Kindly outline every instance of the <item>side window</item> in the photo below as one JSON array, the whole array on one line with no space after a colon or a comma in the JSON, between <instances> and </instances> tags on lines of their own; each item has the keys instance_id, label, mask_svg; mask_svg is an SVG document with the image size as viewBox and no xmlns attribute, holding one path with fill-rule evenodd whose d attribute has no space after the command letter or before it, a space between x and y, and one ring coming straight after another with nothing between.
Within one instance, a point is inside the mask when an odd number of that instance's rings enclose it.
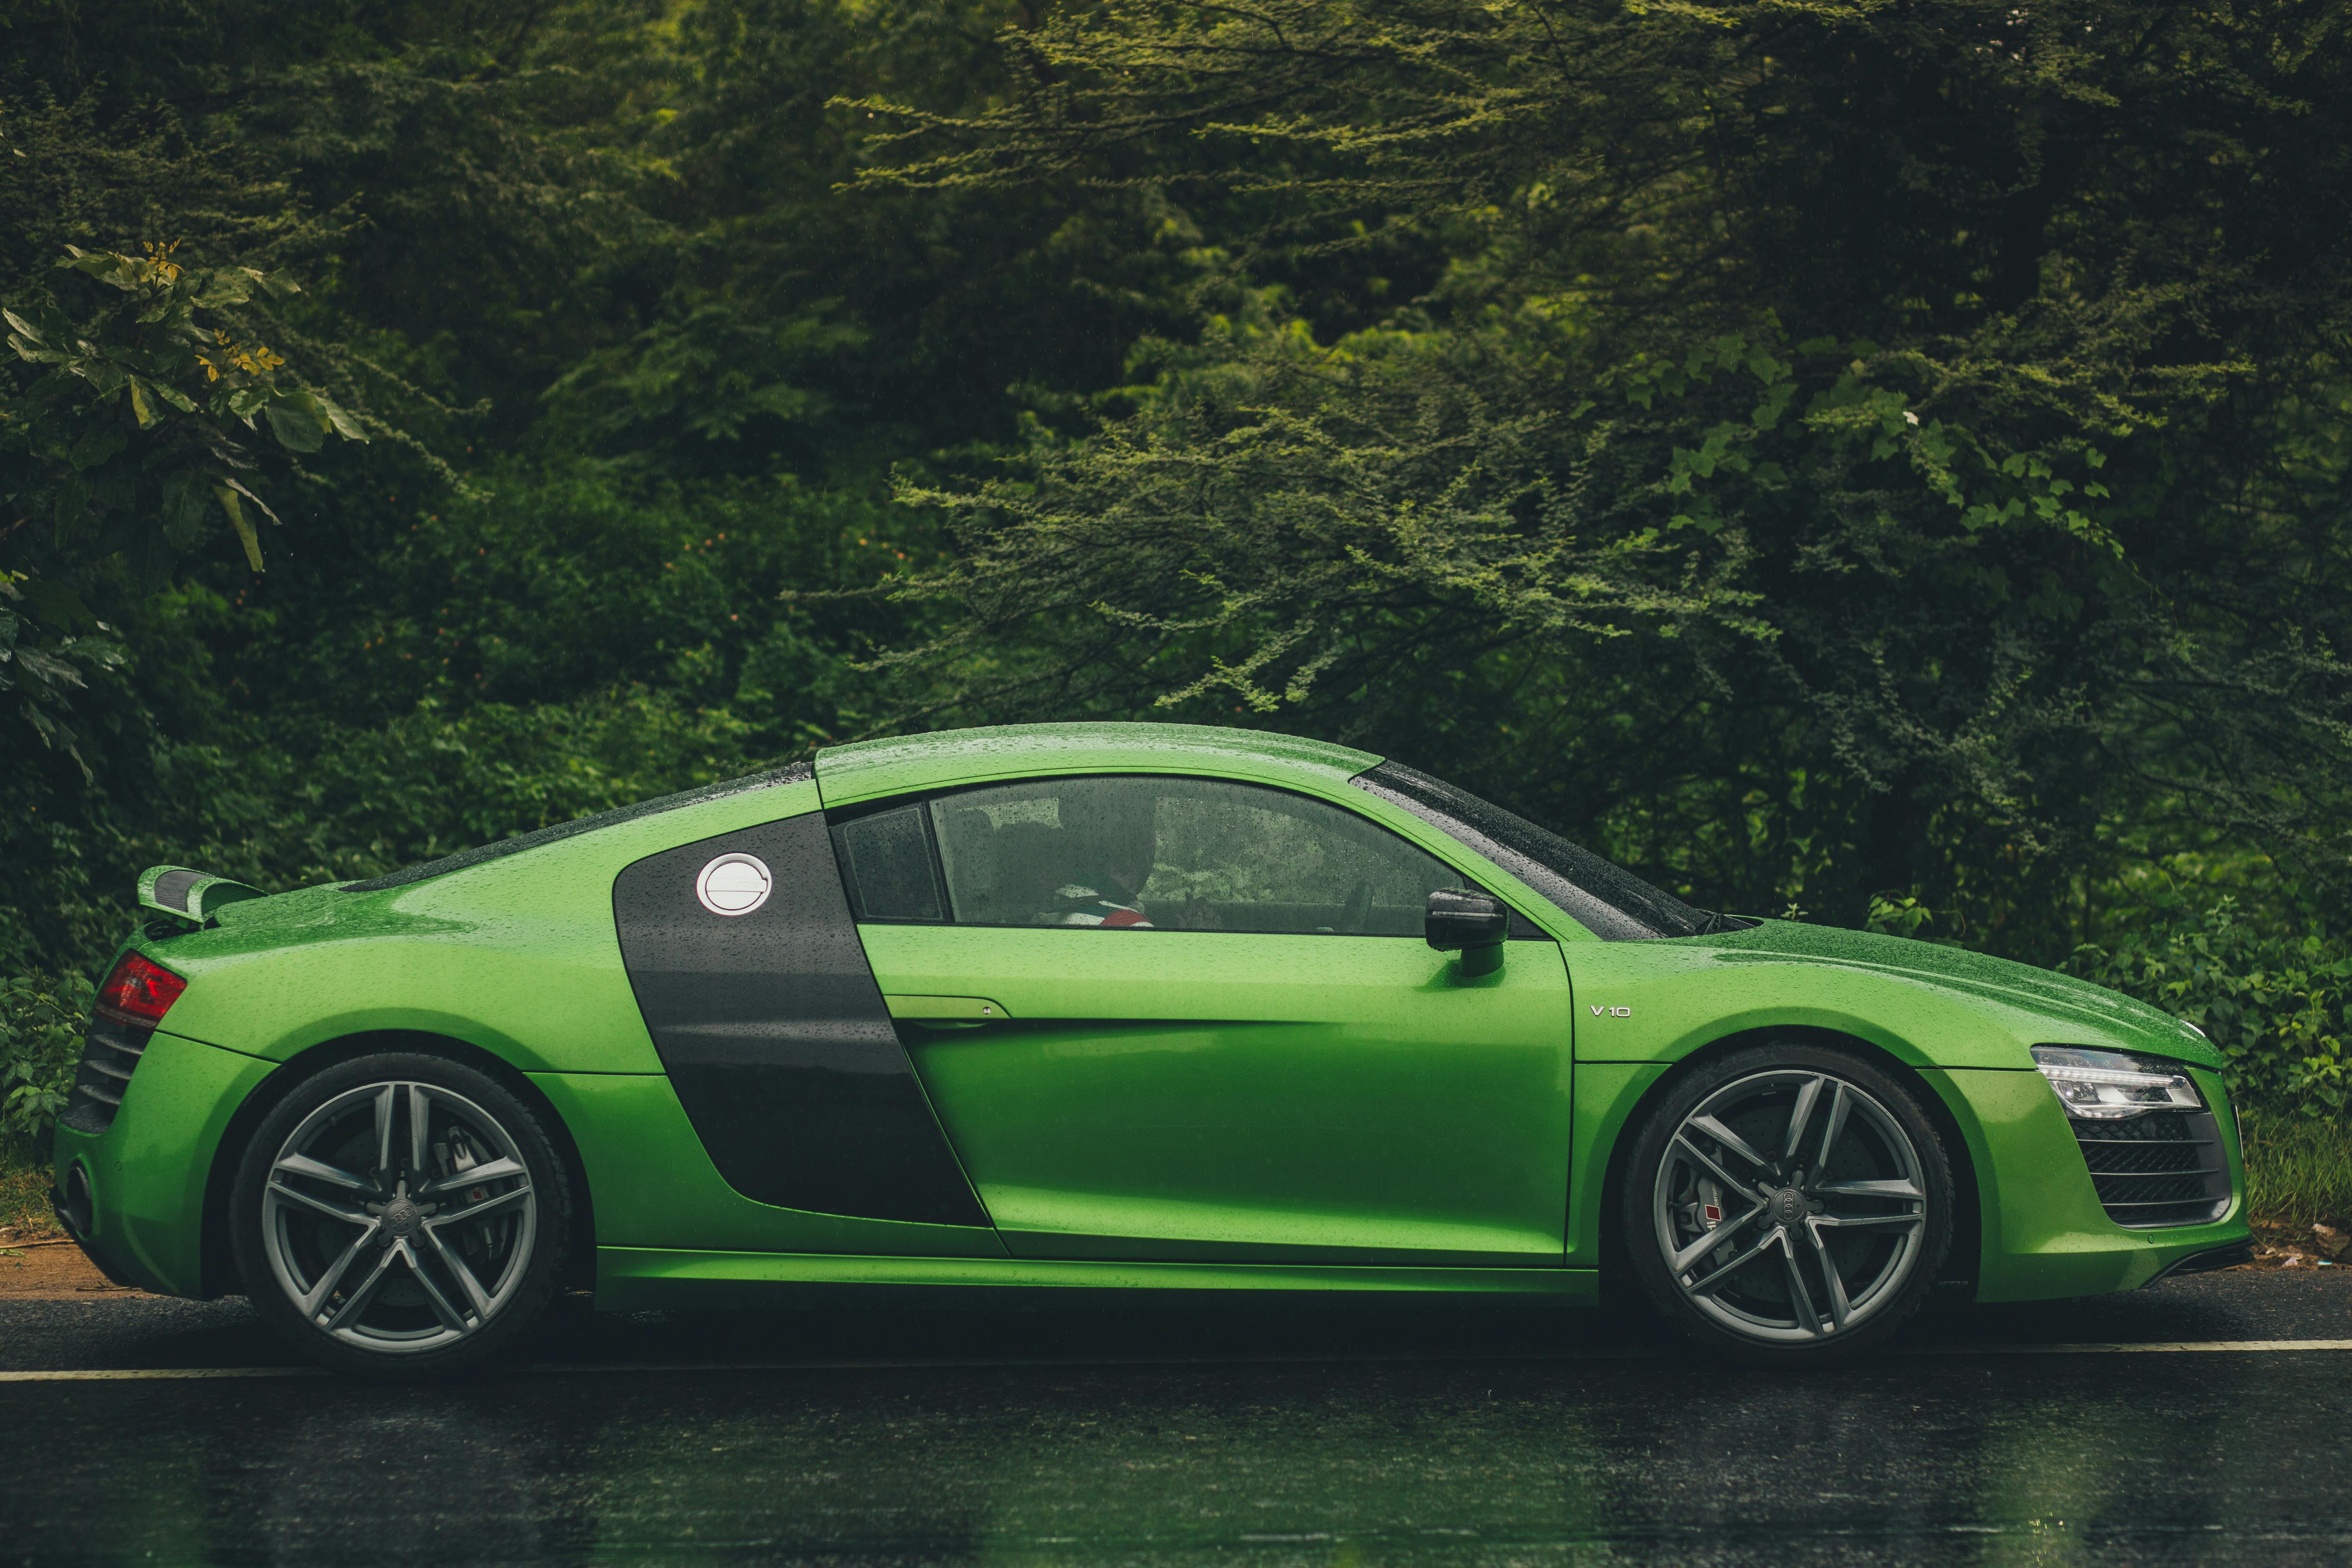
<instances>
[{"instance_id":1,"label":"side window","mask_svg":"<svg viewBox=\"0 0 2352 1568\"><path fill-rule=\"evenodd\" d=\"M1053 779L973 789L937 797L928 805L945 876L949 919L967 924L1126 927L1279 933L1422 934L1428 892L1464 884L1462 875L1385 829L1330 805L1263 786L1192 778L1128 775Z\"/></svg>"},{"instance_id":2,"label":"side window","mask_svg":"<svg viewBox=\"0 0 2352 1568\"><path fill-rule=\"evenodd\" d=\"M923 805L916 804L856 818L832 827L837 858L857 920L940 921L944 916Z\"/></svg>"}]
</instances>

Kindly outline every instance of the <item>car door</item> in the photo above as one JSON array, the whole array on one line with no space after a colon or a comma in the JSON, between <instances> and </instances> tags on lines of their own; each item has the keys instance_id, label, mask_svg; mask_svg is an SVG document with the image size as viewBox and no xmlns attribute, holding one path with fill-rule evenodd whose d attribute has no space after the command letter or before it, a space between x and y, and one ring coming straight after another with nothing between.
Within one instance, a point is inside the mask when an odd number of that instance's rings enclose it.
<instances>
[{"instance_id":1,"label":"car door","mask_svg":"<svg viewBox=\"0 0 2352 1568\"><path fill-rule=\"evenodd\" d=\"M1255 784L1187 776L1124 774L1024 780L866 807L833 827L863 943L941 1124L1011 1251L1034 1257L1528 1265L1560 1260L1570 1136L1569 986L1560 950L1528 926L1496 973L1471 978L1422 937L1427 892L1470 879L1376 823L1319 799Z\"/></svg>"}]
</instances>

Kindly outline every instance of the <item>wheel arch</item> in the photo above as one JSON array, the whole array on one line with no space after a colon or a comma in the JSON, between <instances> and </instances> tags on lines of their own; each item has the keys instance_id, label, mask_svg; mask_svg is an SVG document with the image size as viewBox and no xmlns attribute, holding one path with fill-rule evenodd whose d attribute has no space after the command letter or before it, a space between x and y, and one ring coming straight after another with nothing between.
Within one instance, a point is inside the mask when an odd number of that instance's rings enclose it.
<instances>
[{"instance_id":1,"label":"wheel arch","mask_svg":"<svg viewBox=\"0 0 2352 1568\"><path fill-rule=\"evenodd\" d=\"M1738 1031L1696 1047L1671 1064L1638 1098L1613 1140L1604 1172L1601 1210L1601 1270L1604 1281L1631 1281L1626 1240L1619 1222L1625 1170L1638 1130L1654 1108L1690 1071L1736 1051L1773 1043L1797 1043L1840 1050L1870 1062L1912 1090L1941 1137L1952 1167L1957 1201L1950 1249L1942 1278L1975 1284L1981 1268L1982 1198L1975 1154L1948 1098L1914 1066L1884 1047L1848 1032L1812 1026L1772 1025Z\"/></svg>"},{"instance_id":2,"label":"wheel arch","mask_svg":"<svg viewBox=\"0 0 2352 1568\"><path fill-rule=\"evenodd\" d=\"M442 1057L484 1072L523 1100L549 1127L570 1179L574 1202L563 1284L574 1288L593 1287L595 1250L593 1195L574 1133L543 1091L526 1074L497 1054L456 1037L424 1030L387 1029L359 1032L321 1042L299 1052L261 1080L232 1114L214 1151L206 1175L200 1244L202 1297L209 1300L241 1289L242 1283L234 1257L228 1206L238 1166L262 1121L296 1088L319 1073L348 1060L382 1052L404 1051Z\"/></svg>"}]
</instances>

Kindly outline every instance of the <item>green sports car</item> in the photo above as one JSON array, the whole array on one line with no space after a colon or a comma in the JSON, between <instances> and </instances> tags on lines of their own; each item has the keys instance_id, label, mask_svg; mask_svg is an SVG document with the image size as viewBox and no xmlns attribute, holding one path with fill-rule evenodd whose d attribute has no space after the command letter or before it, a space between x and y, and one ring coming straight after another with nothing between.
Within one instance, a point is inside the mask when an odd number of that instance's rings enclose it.
<instances>
[{"instance_id":1,"label":"green sports car","mask_svg":"<svg viewBox=\"0 0 2352 1568\"><path fill-rule=\"evenodd\" d=\"M812 1286L1519 1293L1585 1304L1611 1274L1702 1342L1752 1360L1819 1360L1882 1341L1945 1279L1991 1302L2117 1291L2242 1256L2247 1239L2238 1135L2212 1047L2190 1025L2081 981L1934 944L1698 910L1513 814L1394 761L1323 742L1188 725L1063 724L949 732L831 748L808 763L643 803L374 878L273 895L179 867L142 877L145 921L106 979L55 1152L62 1221L118 1281L193 1298L238 1291L310 1357L355 1373L410 1376L472 1364L520 1342L558 1289L590 1287L607 1308L756 1305Z\"/></svg>"}]
</instances>

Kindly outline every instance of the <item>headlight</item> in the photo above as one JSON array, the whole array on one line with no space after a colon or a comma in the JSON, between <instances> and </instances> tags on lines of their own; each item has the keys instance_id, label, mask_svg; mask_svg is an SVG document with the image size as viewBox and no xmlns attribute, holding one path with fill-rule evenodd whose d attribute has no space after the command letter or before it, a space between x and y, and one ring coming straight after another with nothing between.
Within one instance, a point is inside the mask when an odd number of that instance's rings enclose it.
<instances>
[{"instance_id":1,"label":"headlight","mask_svg":"<svg viewBox=\"0 0 2352 1568\"><path fill-rule=\"evenodd\" d=\"M2163 1110L2197 1110L2203 1106L2194 1084L2176 1064L2119 1052L2059 1046L2033 1047L2032 1056L2070 1117L2079 1120L2119 1120Z\"/></svg>"}]
</instances>

